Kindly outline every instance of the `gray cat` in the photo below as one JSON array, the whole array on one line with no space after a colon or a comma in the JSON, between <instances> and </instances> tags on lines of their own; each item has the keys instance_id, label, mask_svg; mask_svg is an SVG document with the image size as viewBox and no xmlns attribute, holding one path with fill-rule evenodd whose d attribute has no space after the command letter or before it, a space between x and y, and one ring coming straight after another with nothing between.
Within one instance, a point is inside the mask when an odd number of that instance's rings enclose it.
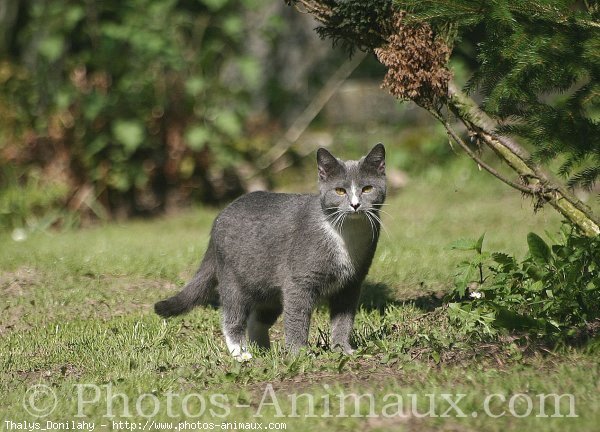
<instances>
[{"instance_id":1,"label":"gray cat","mask_svg":"<svg viewBox=\"0 0 600 432\"><path fill-rule=\"evenodd\" d=\"M384 202L386 194L385 167L385 148L378 143L366 156L357 161L342 161L321 147L317 153L320 195L255 192L240 197L223 210L214 222L208 247L199 269L191 281L175 296L155 304L156 313L164 317L185 313L197 305L207 304L217 287L223 314L223 331L228 349L232 355L249 357L246 340L267 349L270 344L268 331L283 311L286 345L294 353L307 344L312 312L318 301L324 297L329 301L332 332L332 347L339 347L346 353L353 353L350 339L361 286L371 264L379 237L380 223L379 208Z\"/></svg>"}]
</instances>

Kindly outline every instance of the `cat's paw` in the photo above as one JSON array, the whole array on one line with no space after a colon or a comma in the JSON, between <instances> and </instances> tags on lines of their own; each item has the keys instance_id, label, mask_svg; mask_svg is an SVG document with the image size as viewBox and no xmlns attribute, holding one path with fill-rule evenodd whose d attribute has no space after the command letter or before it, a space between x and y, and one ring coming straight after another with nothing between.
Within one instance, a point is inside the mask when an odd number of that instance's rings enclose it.
<instances>
[{"instance_id":1,"label":"cat's paw","mask_svg":"<svg viewBox=\"0 0 600 432\"><path fill-rule=\"evenodd\" d=\"M338 344L333 347L333 351L341 352L344 354L348 355L352 355L356 353L356 350L353 348L348 344Z\"/></svg>"},{"instance_id":2,"label":"cat's paw","mask_svg":"<svg viewBox=\"0 0 600 432\"><path fill-rule=\"evenodd\" d=\"M253 357L251 353L246 351L233 355L234 359L238 361L239 362L245 362L250 361Z\"/></svg>"}]
</instances>

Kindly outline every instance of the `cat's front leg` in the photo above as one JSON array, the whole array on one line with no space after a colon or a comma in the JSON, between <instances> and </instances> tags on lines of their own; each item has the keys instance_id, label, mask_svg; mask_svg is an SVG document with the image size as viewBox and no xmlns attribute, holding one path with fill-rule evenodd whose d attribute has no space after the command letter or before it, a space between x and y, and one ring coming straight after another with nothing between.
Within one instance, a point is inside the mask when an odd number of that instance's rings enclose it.
<instances>
[{"instance_id":1,"label":"cat's front leg","mask_svg":"<svg viewBox=\"0 0 600 432\"><path fill-rule=\"evenodd\" d=\"M313 289L304 289L298 286L286 290L284 294L283 309L286 346L291 353L295 354L302 348L307 346L312 312L315 305L316 297Z\"/></svg>"},{"instance_id":2,"label":"cat's front leg","mask_svg":"<svg viewBox=\"0 0 600 432\"><path fill-rule=\"evenodd\" d=\"M350 343L354 320L360 294L360 283L354 283L331 296L329 300L331 327L331 347L334 349L340 349L347 354L351 354L355 351Z\"/></svg>"}]
</instances>

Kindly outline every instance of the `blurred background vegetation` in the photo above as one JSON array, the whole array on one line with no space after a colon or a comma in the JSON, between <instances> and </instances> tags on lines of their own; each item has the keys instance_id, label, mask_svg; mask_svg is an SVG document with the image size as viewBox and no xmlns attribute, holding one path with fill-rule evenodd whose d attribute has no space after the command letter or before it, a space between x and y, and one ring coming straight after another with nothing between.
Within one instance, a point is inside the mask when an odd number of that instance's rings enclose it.
<instances>
[{"instance_id":1,"label":"blurred background vegetation","mask_svg":"<svg viewBox=\"0 0 600 432\"><path fill-rule=\"evenodd\" d=\"M128 1L56 0L4 0L0 5L0 229L76 226L91 220L157 214L196 202L216 205L255 188L277 188L303 179L302 166L312 166L313 158L305 158L321 144L356 158L379 140L395 150L390 153L393 179L401 186L405 171L420 170L426 161L443 161L450 150L444 132L413 106L401 105L378 88L385 70L372 57L365 58L344 82L305 133L289 144L285 157L263 163L273 147L319 94L340 66L348 63L347 55L315 36L316 22L278 1L242 0L134 0Z\"/></svg>"}]
</instances>

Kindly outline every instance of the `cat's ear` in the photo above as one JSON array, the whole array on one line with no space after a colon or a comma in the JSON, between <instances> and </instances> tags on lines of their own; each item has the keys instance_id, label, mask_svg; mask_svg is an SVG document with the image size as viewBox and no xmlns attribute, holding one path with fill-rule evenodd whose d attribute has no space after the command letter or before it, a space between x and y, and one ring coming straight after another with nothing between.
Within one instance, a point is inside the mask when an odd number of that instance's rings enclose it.
<instances>
[{"instance_id":1,"label":"cat's ear","mask_svg":"<svg viewBox=\"0 0 600 432\"><path fill-rule=\"evenodd\" d=\"M367 155L364 160L363 165L375 170L378 174L383 175L385 174L385 148L382 143L377 143L371 150Z\"/></svg>"},{"instance_id":2,"label":"cat's ear","mask_svg":"<svg viewBox=\"0 0 600 432\"><path fill-rule=\"evenodd\" d=\"M319 148L317 152L318 175L320 180L325 180L332 175L337 173L340 169L340 165L337 159L327 150L323 148Z\"/></svg>"}]
</instances>

